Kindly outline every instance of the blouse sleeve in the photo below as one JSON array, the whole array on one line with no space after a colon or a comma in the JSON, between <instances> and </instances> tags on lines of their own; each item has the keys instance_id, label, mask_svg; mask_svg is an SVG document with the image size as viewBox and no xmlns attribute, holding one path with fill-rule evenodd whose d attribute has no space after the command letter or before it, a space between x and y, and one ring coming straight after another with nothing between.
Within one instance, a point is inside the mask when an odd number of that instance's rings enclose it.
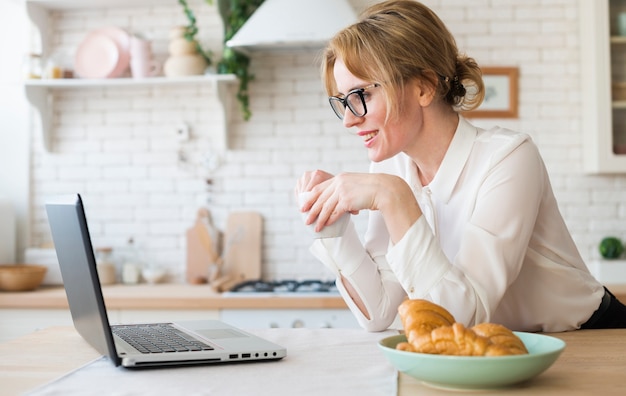
<instances>
[{"instance_id":1,"label":"blouse sleeve","mask_svg":"<svg viewBox=\"0 0 626 396\"><path fill-rule=\"evenodd\" d=\"M397 308L406 296L405 292L387 263L384 253L372 256L362 244L355 230L352 221L342 237L335 238L317 239L309 250L337 276L337 287L348 307L354 315L361 326L368 331L384 331L392 324L397 315ZM364 303L371 319L366 318L355 304L340 280L340 275L344 277L354 288Z\"/></svg>"}]
</instances>

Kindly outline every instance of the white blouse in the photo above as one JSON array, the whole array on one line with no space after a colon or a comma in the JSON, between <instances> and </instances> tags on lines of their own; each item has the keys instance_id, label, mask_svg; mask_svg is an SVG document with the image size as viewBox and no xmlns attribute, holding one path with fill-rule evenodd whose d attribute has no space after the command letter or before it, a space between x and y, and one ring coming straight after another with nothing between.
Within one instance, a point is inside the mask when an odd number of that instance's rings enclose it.
<instances>
[{"instance_id":1,"label":"white blouse","mask_svg":"<svg viewBox=\"0 0 626 396\"><path fill-rule=\"evenodd\" d=\"M457 321L469 326L483 322L496 322L518 331L567 331L579 328L599 306L604 292L601 284L590 274L573 241L558 208L545 167L537 148L528 135L500 128L488 130L477 128L461 117L453 139L435 177L429 185L423 187L418 178L415 164L404 154L371 165L370 173L385 173L401 176L412 189L423 214L396 245L392 245L380 212L371 210L363 245L352 223L342 237L315 240L310 251L338 276L342 274L354 287L371 315L369 321L357 308L340 281L336 282L341 294L361 325L369 331L381 331L389 327L396 317L397 308L405 297L430 300L448 309Z\"/></svg>"}]
</instances>

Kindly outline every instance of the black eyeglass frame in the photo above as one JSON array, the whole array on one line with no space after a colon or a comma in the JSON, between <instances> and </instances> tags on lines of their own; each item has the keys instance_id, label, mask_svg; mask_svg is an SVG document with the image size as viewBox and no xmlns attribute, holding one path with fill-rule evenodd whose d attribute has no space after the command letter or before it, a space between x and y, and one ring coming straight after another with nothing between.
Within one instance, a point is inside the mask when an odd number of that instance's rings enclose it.
<instances>
[{"instance_id":1,"label":"black eyeglass frame","mask_svg":"<svg viewBox=\"0 0 626 396\"><path fill-rule=\"evenodd\" d=\"M364 117L367 113L367 108L365 100L363 93L367 90L377 87L380 87L380 84L374 83L367 86L355 89L348 92L343 98L336 96L332 96L328 98L330 106L337 117L341 120L343 120L345 115L345 109L347 108L357 117ZM355 95L356 94L359 98L363 107L363 111L361 115L354 109L348 99L351 95ZM342 105L343 111L333 105L333 102L336 102Z\"/></svg>"}]
</instances>

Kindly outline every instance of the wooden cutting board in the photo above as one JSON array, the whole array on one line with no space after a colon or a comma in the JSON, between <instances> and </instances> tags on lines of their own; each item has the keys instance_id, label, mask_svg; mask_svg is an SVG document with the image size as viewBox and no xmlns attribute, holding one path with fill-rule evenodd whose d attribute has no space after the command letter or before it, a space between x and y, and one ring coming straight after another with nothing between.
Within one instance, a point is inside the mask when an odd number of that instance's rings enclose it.
<instances>
[{"instance_id":1,"label":"wooden cutting board","mask_svg":"<svg viewBox=\"0 0 626 396\"><path fill-rule=\"evenodd\" d=\"M234 212L229 215L224 236L222 276L227 280L219 286L222 291L229 290L238 283L249 280L259 280L261 276L262 248L262 218L260 214L256 212Z\"/></svg>"},{"instance_id":2,"label":"wooden cutting board","mask_svg":"<svg viewBox=\"0 0 626 396\"><path fill-rule=\"evenodd\" d=\"M187 253L186 278L187 282L193 284L207 283L212 277L212 273L216 273L221 265L221 258L219 252L216 248L219 243L219 234L212 224L210 213L207 209L202 208L198 210L196 221L193 227L189 228L186 233Z\"/></svg>"}]
</instances>

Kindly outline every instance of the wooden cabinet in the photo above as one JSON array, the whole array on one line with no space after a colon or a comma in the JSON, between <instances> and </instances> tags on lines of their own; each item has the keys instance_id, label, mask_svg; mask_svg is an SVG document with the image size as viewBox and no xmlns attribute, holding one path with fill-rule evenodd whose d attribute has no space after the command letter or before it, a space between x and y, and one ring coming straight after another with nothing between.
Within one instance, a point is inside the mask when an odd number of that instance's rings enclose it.
<instances>
[{"instance_id":1,"label":"wooden cabinet","mask_svg":"<svg viewBox=\"0 0 626 396\"><path fill-rule=\"evenodd\" d=\"M580 0L580 21L581 65L582 119L584 166L585 171L589 173L626 173L626 35L624 31L620 34L619 23L619 15L626 12L626 0Z\"/></svg>"},{"instance_id":2,"label":"wooden cabinet","mask_svg":"<svg viewBox=\"0 0 626 396\"><path fill-rule=\"evenodd\" d=\"M44 149L51 151L52 120L55 113L55 91L71 89L129 89L136 87L178 86L182 88L205 85L213 88L212 91L221 106L219 120L213 127L215 149L220 150L227 149L227 141L231 95L230 85L238 81L235 75L204 75L175 78L159 77L139 79L126 78L104 79L37 79L27 80L25 84L26 96L35 110L39 122L35 123L43 135L43 141ZM89 1L79 0L26 0L26 10L34 29L36 47L34 51L40 53L44 60L55 51L54 44L51 39L51 35L53 13L61 13L68 10L92 9L115 9L133 7L132 10L153 6L174 4L171 0L93 0ZM207 103L213 98L206 98Z\"/></svg>"}]
</instances>

